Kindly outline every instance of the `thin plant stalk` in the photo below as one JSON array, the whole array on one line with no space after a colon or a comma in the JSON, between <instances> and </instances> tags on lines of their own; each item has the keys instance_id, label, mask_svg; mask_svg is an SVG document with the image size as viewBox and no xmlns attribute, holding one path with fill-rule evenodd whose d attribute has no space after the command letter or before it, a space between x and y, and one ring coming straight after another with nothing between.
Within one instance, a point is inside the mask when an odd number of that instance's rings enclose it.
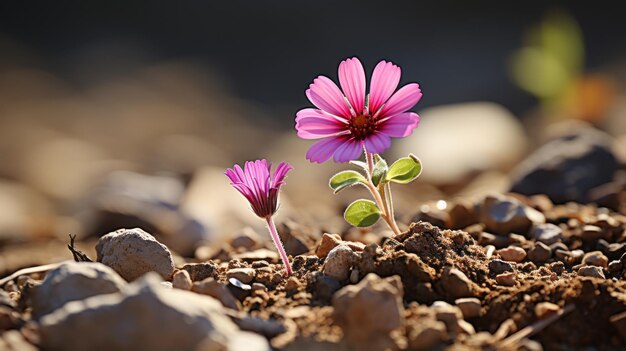
<instances>
[{"instance_id":1,"label":"thin plant stalk","mask_svg":"<svg viewBox=\"0 0 626 351\"><path fill-rule=\"evenodd\" d=\"M370 192L371 193L382 212L381 215L395 235L402 234L395 220L394 215L393 207L390 191L390 187L384 185L381 187L377 187L373 184L371 177L373 173L374 164L373 163L373 154L369 152L364 148L365 155L368 167L367 187Z\"/></svg>"},{"instance_id":2,"label":"thin plant stalk","mask_svg":"<svg viewBox=\"0 0 626 351\"><path fill-rule=\"evenodd\" d=\"M266 219L270 235L275 245L279 252L282 261L285 266L287 275L292 275L292 269L290 264L286 253L282 244L279 236L272 216L268 216L264 219Z\"/></svg>"},{"instance_id":3,"label":"thin plant stalk","mask_svg":"<svg viewBox=\"0 0 626 351\"><path fill-rule=\"evenodd\" d=\"M387 204L389 212L388 215L391 219L391 222L393 226L392 230L396 233L396 235L401 233L399 232L401 232L395 220L394 208L392 195L391 190L391 184L387 182L384 186L385 195L386 195Z\"/></svg>"}]
</instances>

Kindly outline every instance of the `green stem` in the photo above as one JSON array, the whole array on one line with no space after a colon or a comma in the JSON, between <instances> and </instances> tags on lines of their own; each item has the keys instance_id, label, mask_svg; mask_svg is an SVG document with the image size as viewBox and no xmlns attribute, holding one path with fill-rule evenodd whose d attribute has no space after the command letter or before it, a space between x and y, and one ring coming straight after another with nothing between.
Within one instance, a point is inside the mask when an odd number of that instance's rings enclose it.
<instances>
[{"instance_id":1,"label":"green stem","mask_svg":"<svg viewBox=\"0 0 626 351\"><path fill-rule=\"evenodd\" d=\"M387 203L389 212L388 213L391 220L393 226L393 230L396 234L397 235L401 233L400 229L399 228L395 219L394 208L392 196L391 192L390 183L385 183L384 189L387 199Z\"/></svg>"},{"instance_id":2,"label":"green stem","mask_svg":"<svg viewBox=\"0 0 626 351\"><path fill-rule=\"evenodd\" d=\"M385 221L392 231L397 235L401 234L401 232L397 225L393 214L393 210L390 206L391 201L387 201L387 199L391 200L391 196L387 194L386 187L379 188L374 185L371 179L373 172L374 165L373 162L373 154L368 152L364 146L364 150L368 166L367 187L373 197L379 208L382 212L381 216Z\"/></svg>"}]
</instances>

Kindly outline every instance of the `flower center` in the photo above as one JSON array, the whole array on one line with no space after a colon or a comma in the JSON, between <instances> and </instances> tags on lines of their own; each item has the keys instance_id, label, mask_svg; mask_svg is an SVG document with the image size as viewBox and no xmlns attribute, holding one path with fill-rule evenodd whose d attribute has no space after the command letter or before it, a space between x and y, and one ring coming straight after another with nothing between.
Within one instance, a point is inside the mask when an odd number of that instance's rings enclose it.
<instances>
[{"instance_id":1,"label":"flower center","mask_svg":"<svg viewBox=\"0 0 626 351\"><path fill-rule=\"evenodd\" d=\"M358 115L350 120L348 126L352 136L357 140L363 140L370 135L376 130L377 125L372 117L368 115Z\"/></svg>"}]
</instances>

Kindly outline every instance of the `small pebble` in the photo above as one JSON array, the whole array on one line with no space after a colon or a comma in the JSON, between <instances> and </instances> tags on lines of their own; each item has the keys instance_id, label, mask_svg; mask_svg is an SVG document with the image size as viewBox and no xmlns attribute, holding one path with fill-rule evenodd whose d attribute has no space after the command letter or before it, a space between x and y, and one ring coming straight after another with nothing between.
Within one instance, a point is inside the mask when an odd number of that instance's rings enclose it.
<instances>
[{"instance_id":1,"label":"small pebble","mask_svg":"<svg viewBox=\"0 0 626 351\"><path fill-rule=\"evenodd\" d=\"M213 297L217 299L221 302L224 307L230 308L234 310L240 310L241 306L239 302L233 295L226 286L212 278L208 278L204 280L199 282L195 282L192 287L192 291L201 294L207 295Z\"/></svg>"},{"instance_id":2,"label":"small pebble","mask_svg":"<svg viewBox=\"0 0 626 351\"><path fill-rule=\"evenodd\" d=\"M178 289L185 290L191 290L193 283L188 272L185 270L179 270L174 273L172 280L172 283L173 287Z\"/></svg>"},{"instance_id":3,"label":"small pebble","mask_svg":"<svg viewBox=\"0 0 626 351\"><path fill-rule=\"evenodd\" d=\"M557 305L553 303L549 302L541 302L536 305L534 310L535 314L535 315L538 319L542 319L559 311L560 307Z\"/></svg>"},{"instance_id":4,"label":"small pebble","mask_svg":"<svg viewBox=\"0 0 626 351\"><path fill-rule=\"evenodd\" d=\"M518 263L523 261L526 256L526 251L522 248L514 246L509 246L509 247L502 249L498 251L503 260Z\"/></svg>"},{"instance_id":5,"label":"small pebble","mask_svg":"<svg viewBox=\"0 0 626 351\"><path fill-rule=\"evenodd\" d=\"M601 268L596 266L583 266L585 267L580 267L578 270L578 275L581 276L586 276L600 278L605 279L604 273L603 272Z\"/></svg>"},{"instance_id":6,"label":"small pebble","mask_svg":"<svg viewBox=\"0 0 626 351\"><path fill-rule=\"evenodd\" d=\"M550 267L554 273L559 274L563 273L564 269L565 266L563 262L559 261L558 261L551 263Z\"/></svg>"},{"instance_id":7,"label":"small pebble","mask_svg":"<svg viewBox=\"0 0 626 351\"><path fill-rule=\"evenodd\" d=\"M451 305L444 301L435 301L431 307L435 312L436 319L445 323L449 325L457 322L456 321L463 318L463 314L461 309L459 307Z\"/></svg>"},{"instance_id":8,"label":"small pebble","mask_svg":"<svg viewBox=\"0 0 626 351\"><path fill-rule=\"evenodd\" d=\"M498 274L496 277L496 281L499 285L508 286L514 286L516 282L516 274L512 272L508 272L506 273Z\"/></svg>"},{"instance_id":9,"label":"small pebble","mask_svg":"<svg viewBox=\"0 0 626 351\"><path fill-rule=\"evenodd\" d=\"M342 244L332 249L328 254L322 270L323 273L339 281L342 281L348 279L350 273L350 269L355 262L357 256L349 246Z\"/></svg>"},{"instance_id":10,"label":"small pebble","mask_svg":"<svg viewBox=\"0 0 626 351\"><path fill-rule=\"evenodd\" d=\"M495 259L495 260L490 261L488 265L490 273L493 274L497 275L506 272L513 272L514 270L514 266L510 263L499 259Z\"/></svg>"},{"instance_id":11,"label":"small pebble","mask_svg":"<svg viewBox=\"0 0 626 351\"><path fill-rule=\"evenodd\" d=\"M440 282L443 288L451 297L456 298L460 298L465 297L472 296L472 283L466 275L461 271L455 268L447 267L442 275Z\"/></svg>"},{"instance_id":12,"label":"small pebble","mask_svg":"<svg viewBox=\"0 0 626 351\"><path fill-rule=\"evenodd\" d=\"M132 229L121 229L103 236L99 239L95 249L97 254L97 261L102 263L112 268L126 280L131 281L136 279L148 272L154 271L160 274L166 280L170 279L175 269L172 255L168 248L159 242L151 235L139 228Z\"/></svg>"},{"instance_id":13,"label":"small pebble","mask_svg":"<svg viewBox=\"0 0 626 351\"><path fill-rule=\"evenodd\" d=\"M256 282L252 284L252 291L266 291L268 290L266 286L261 283L256 283Z\"/></svg>"},{"instance_id":14,"label":"small pebble","mask_svg":"<svg viewBox=\"0 0 626 351\"><path fill-rule=\"evenodd\" d=\"M230 243L233 248L242 248L248 250L254 249L254 248L258 247L261 240L259 236L253 228L249 227L245 227L240 234L233 238Z\"/></svg>"},{"instance_id":15,"label":"small pebble","mask_svg":"<svg viewBox=\"0 0 626 351\"><path fill-rule=\"evenodd\" d=\"M296 276L292 276L286 281L285 285L285 289L288 293L292 294L296 293L301 285L301 283Z\"/></svg>"},{"instance_id":16,"label":"small pebble","mask_svg":"<svg viewBox=\"0 0 626 351\"><path fill-rule=\"evenodd\" d=\"M330 251L335 247L341 244L342 240L338 234L334 234L324 233L322 237L319 245L316 249L315 253L319 258L323 258L327 256Z\"/></svg>"},{"instance_id":17,"label":"small pebble","mask_svg":"<svg viewBox=\"0 0 626 351\"><path fill-rule=\"evenodd\" d=\"M552 250L545 244L541 242L537 242L533 248L529 250L528 255L529 260L535 263L542 263L550 259L552 254Z\"/></svg>"},{"instance_id":18,"label":"small pebble","mask_svg":"<svg viewBox=\"0 0 626 351\"><path fill-rule=\"evenodd\" d=\"M591 251L593 252L586 253L583 257L582 263L588 265L603 267L607 267L608 265L608 259L602 252L598 251Z\"/></svg>"},{"instance_id":19,"label":"small pebble","mask_svg":"<svg viewBox=\"0 0 626 351\"><path fill-rule=\"evenodd\" d=\"M228 270L226 273L227 278L235 278L242 282L243 283L248 284L252 282L256 274L256 271L252 268L235 268Z\"/></svg>"},{"instance_id":20,"label":"small pebble","mask_svg":"<svg viewBox=\"0 0 626 351\"><path fill-rule=\"evenodd\" d=\"M466 319L477 317L480 315L481 307L481 303L479 299L471 297L473 298L462 298L455 300L456 306L460 308L463 314L463 317Z\"/></svg>"},{"instance_id":21,"label":"small pebble","mask_svg":"<svg viewBox=\"0 0 626 351\"><path fill-rule=\"evenodd\" d=\"M583 257L585 253L583 250L577 249L576 250L572 250L570 253L570 257L573 264L574 263L580 262Z\"/></svg>"},{"instance_id":22,"label":"small pebble","mask_svg":"<svg viewBox=\"0 0 626 351\"><path fill-rule=\"evenodd\" d=\"M603 237L603 232L602 228L599 227L594 225L585 225L582 229L581 237L584 241L588 242L592 242L596 241L602 237Z\"/></svg>"},{"instance_id":23,"label":"small pebble","mask_svg":"<svg viewBox=\"0 0 626 351\"><path fill-rule=\"evenodd\" d=\"M544 223L542 224L538 224L533 227L531 231L531 237L535 239L548 245L555 243L562 240L562 229L558 226L554 224L550 223Z\"/></svg>"}]
</instances>

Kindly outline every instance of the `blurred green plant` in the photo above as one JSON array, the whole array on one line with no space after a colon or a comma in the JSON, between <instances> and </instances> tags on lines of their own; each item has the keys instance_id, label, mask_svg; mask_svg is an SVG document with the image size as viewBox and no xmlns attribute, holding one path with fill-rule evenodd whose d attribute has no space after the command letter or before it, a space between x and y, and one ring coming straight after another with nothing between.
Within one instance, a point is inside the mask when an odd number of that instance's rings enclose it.
<instances>
[{"instance_id":1,"label":"blurred green plant","mask_svg":"<svg viewBox=\"0 0 626 351\"><path fill-rule=\"evenodd\" d=\"M583 119L593 121L602 118L612 99L612 86L609 80L604 77L596 75L584 75L585 48L582 30L575 19L564 11L554 11L547 14L541 22L528 30L524 38L524 46L516 51L511 58L510 65L510 70L513 81L522 89L537 97L540 101L543 114L552 117L565 117Z\"/></svg>"},{"instance_id":2,"label":"blurred green plant","mask_svg":"<svg viewBox=\"0 0 626 351\"><path fill-rule=\"evenodd\" d=\"M532 27L527 33L524 40L526 45L514 53L511 62L511 68L512 78L519 87L539 98L544 105L551 106L558 103L567 89L577 78L582 72L584 61L584 47L582 35L580 28L575 20L565 12L560 11L548 14L539 25Z\"/></svg>"}]
</instances>

